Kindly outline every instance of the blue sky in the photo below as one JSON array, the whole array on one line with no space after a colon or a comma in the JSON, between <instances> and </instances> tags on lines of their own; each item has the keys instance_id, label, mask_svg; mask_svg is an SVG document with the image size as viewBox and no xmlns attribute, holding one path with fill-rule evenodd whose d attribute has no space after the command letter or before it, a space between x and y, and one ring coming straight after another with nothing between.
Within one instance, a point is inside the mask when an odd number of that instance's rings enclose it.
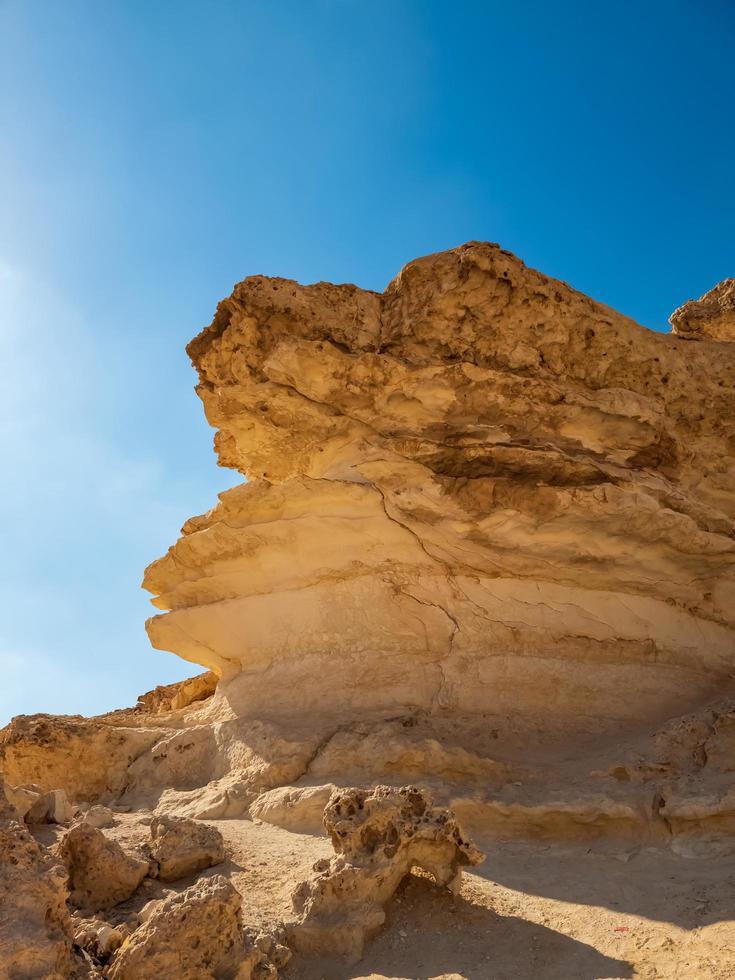
<instances>
[{"instance_id":1,"label":"blue sky","mask_svg":"<svg viewBox=\"0 0 735 980\"><path fill-rule=\"evenodd\" d=\"M139 692L192 674L192 666L149 647L142 624L151 610L139 584L145 564L165 551L185 519L212 506L217 492L239 481L237 475L217 468L184 345L212 316L216 303L244 276L257 273L344 281L380 290L407 259L474 239L497 240L528 262L659 330L674 307L735 273L734 6L732 0L580 2L381 0L200 0L0 0L0 327L4 365L1 401L0 722L21 711L96 712L132 703Z\"/></svg>"}]
</instances>

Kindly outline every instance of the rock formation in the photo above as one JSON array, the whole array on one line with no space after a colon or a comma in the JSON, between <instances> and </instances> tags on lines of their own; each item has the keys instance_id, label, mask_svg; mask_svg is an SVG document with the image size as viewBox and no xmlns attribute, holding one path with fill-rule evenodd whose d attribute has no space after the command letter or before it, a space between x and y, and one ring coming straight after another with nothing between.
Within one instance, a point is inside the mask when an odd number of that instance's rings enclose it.
<instances>
[{"instance_id":1,"label":"rock formation","mask_svg":"<svg viewBox=\"0 0 735 980\"><path fill-rule=\"evenodd\" d=\"M379 786L369 793L354 790L333 793L324 812L324 825L337 853L337 857L316 863L313 877L303 882L294 893L293 902L298 918L287 927L288 938L296 950L309 954L342 954L354 962L360 959L366 939L380 928L385 920L384 907L405 877L415 868L428 872L438 885L458 891L462 868L480 864L485 856L461 832L452 813L433 805L422 791L414 787L394 788Z\"/></svg>"},{"instance_id":2,"label":"rock formation","mask_svg":"<svg viewBox=\"0 0 735 980\"><path fill-rule=\"evenodd\" d=\"M731 278L723 281L697 300L688 301L673 313L670 319L674 335L688 339L731 342L735 340L735 279Z\"/></svg>"},{"instance_id":3,"label":"rock formation","mask_svg":"<svg viewBox=\"0 0 735 980\"><path fill-rule=\"evenodd\" d=\"M152 862L155 876L165 881L175 880L192 875L196 872L222 863L225 858L224 842L221 833L216 829L189 819L163 816L153 818L151 825L151 843L146 851Z\"/></svg>"},{"instance_id":4,"label":"rock formation","mask_svg":"<svg viewBox=\"0 0 735 980\"><path fill-rule=\"evenodd\" d=\"M188 349L199 374L199 388L221 464L239 469L250 482L225 493L210 513L186 522L181 540L146 571L145 584L164 613L147 624L152 643L220 673L219 698L238 716L328 725L371 715L423 712L441 719L514 718L537 727L581 733L619 730L691 710L731 685L735 636L735 497L735 348L656 334L564 285L533 271L496 245L474 243L409 263L382 295L349 287L253 277L242 282Z\"/></svg>"},{"instance_id":5,"label":"rock formation","mask_svg":"<svg viewBox=\"0 0 735 980\"><path fill-rule=\"evenodd\" d=\"M71 892L70 899L77 908L93 911L108 909L132 896L149 871L149 863L127 854L119 844L107 838L102 831L83 822L74 825L64 837L59 848L59 854L66 868Z\"/></svg>"},{"instance_id":6,"label":"rock formation","mask_svg":"<svg viewBox=\"0 0 735 980\"><path fill-rule=\"evenodd\" d=\"M18 819L14 809L7 801L0 778L0 978L14 980L30 980L41 977L57 980L69 976L72 965L72 947L71 922L66 905L67 891L63 867L31 835L28 830Z\"/></svg>"},{"instance_id":7,"label":"rock formation","mask_svg":"<svg viewBox=\"0 0 735 980\"><path fill-rule=\"evenodd\" d=\"M231 883L219 876L202 881L162 903L134 933L130 941L114 956L109 973L110 980L141 980L154 977L187 980L270 980L277 977L277 967L288 960L288 950L266 937L262 937L243 929L241 918L241 897Z\"/></svg>"},{"instance_id":8,"label":"rock formation","mask_svg":"<svg viewBox=\"0 0 735 980\"><path fill-rule=\"evenodd\" d=\"M472 243L407 265L382 294L319 282L310 286L257 276L241 282L189 348L221 464L240 469L249 481L223 494L211 512L187 521L180 540L147 570L144 583L163 612L147 624L152 643L211 669L203 677L144 696L135 710L89 719L18 718L3 734L3 766L10 783L66 790L75 802L145 804L164 814L213 819L258 814L290 827L313 826L332 786L410 781L429 785L468 822L503 834L670 833L663 814L674 797L711 799L691 826L717 825L731 808L721 762L711 756L691 773L661 762L656 733L713 710L727 716L735 656L735 346L722 341L724 328L698 329L699 342L653 332L532 269L496 245ZM672 316L678 333L696 334L693 322L726 323L732 291L730 280Z\"/></svg>"},{"instance_id":9,"label":"rock formation","mask_svg":"<svg viewBox=\"0 0 735 980\"><path fill-rule=\"evenodd\" d=\"M144 583L160 613L147 623L152 644L207 668L206 674L144 694L135 707L92 718L21 715L0 732L0 764L9 798L0 793L0 849L19 856L0 870L0 959L12 976L95 977L129 980L150 976L274 978L287 956L274 925L283 897L279 869L266 871L268 918L244 927L240 896L254 887L248 854L223 862L235 839L261 840L261 868L278 852L294 863L307 838L284 844L293 832L310 835L315 871L299 888L287 934L294 949L359 955L400 881L417 867L445 886L482 857L455 824L482 838L585 842L601 837L692 853L735 832L735 339L732 279L675 311L672 335L655 334L487 243L473 243L408 264L382 294L344 286L253 277L241 282L189 348L221 464L241 470L247 482L224 493L209 513L186 521L179 541L147 569ZM327 859L320 838L324 805L337 856Z\"/></svg>"}]
</instances>

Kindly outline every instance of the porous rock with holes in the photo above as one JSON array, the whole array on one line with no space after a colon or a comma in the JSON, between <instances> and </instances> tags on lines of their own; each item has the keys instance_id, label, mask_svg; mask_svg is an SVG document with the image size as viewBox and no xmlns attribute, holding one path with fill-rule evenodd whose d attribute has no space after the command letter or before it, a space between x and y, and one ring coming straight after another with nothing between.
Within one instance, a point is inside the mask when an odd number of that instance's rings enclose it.
<instances>
[{"instance_id":1,"label":"porous rock with holes","mask_svg":"<svg viewBox=\"0 0 735 980\"><path fill-rule=\"evenodd\" d=\"M360 959L366 939L378 930L385 920L385 906L405 877L415 868L429 873L438 886L458 891L462 869L480 864L485 856L462 832L453 814L444 808L433 806L430 798L416 787L395 788L380 785L369 792L357 790L335 791L324 810L324 826L337 853L333 859L318 862L311 877L302 882L294 893L293 902L297 918L286 926L289 941L302 955L341 954L354 962Z\"/></svg>"}]
</instances>

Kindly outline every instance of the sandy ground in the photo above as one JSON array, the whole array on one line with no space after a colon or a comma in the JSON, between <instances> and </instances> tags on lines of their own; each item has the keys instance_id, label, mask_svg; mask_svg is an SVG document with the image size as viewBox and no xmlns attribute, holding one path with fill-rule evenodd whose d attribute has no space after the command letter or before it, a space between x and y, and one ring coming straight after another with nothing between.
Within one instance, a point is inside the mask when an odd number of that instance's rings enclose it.
<instances>
[{"instance_id":1,"label":"sandy ground","mask_svg":"<svg viewBox=\"0 0 735 980\"><path fill-rule=\"evenodd\" d=\"M488 854L485 864L466 876L460 895L455 898L424 877L410 876L389 907L386 928L369 943L361 963L291 961L282 980L617 980L622 977L649 980L735 980L735 848L695 846L674 853L670 848L603 844L561 847L536 842L478 842ZM255 820L214 821L225 837L231 859L206 874L225 873L242 893L245 922L264 925L289 916L291 891L316 860L333 852L326 838L298 835ZM109 833L131 848L147 836L147 827L133 814L124 816ZM114 911L119 920L170 888L148 881L137 897ZM192 883L183 879L175 885L177 891ZM54 832L47 827L44 834L50 844Z\"/></svg>"}]
</instances>

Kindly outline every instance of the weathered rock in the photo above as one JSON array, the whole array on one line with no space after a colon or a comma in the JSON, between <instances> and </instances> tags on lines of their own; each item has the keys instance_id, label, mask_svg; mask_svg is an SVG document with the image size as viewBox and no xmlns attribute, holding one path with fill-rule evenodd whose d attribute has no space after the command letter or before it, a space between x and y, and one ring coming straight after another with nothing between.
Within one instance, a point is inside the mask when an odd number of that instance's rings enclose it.
<instances>
[{"instance_id":1,"label":"weathered rock","mask_svg":"<svg viewBox=\"0 0 735 980\"><path fill-rule=\"evenodd\" d=\"M314 867L314 876L301 884L294 893L293 904L298 919L287 925L288 941L300 952L306 954L342 954L353 960L361 958L365 940L382 925L385 919L384 907L405 877L416 867L433 875L438 886L458 889L462 868L482 863L484 856L462 832L450 810L432 806L430 798L416 787L395 788L379 786L372 791L350 790L335 792L324 811L324 824L337 853L336 857L318 862Z\"/></svg>"},{"instance_id":2,"label":"weathered rock","mask_svg":"<svg viewBox=\"0 0 735 980\"><path fill-rule=\"evenodd\" d=\"M275 942L243 928L241 921L241 897L229 881L220 876L201 880L184 891L168 898L151 911L143 923L114 957L109 972L110 980L141 980L145 977L174 977L178 980L263 980L277 977L277 966L287 960L289 952Z\"/></svg>"},{"instance_id":3,"label":"weathered rock","mask_svg":"<svg viewBox=\"0 0 735 980\"><path fill-rule=\"evenodd\" d=\"M115 816L112 810L108 807L100 805L94 805L85 811L81 818L82 822L99 829L112 827L115 823Z\"/></svg>"},{"instance_id":4,"label":"weathered rock","mask_svg":"<svg viewBox=\"0 0 735 980\"><path fill-rule=\"evenodd\" d=\"M318 834L323 830L324 810L336 788L332 783L324 785L299 787L285 786L270 790L258 796L248 808L251 817L294 832Z\"/></svg>"},{"instance_id":5,"label":"weathered rock","mask_svg":"<svg viewBox=\"0 0 735 980\"><path fill-rule=\"evenodd\" d=\"M14 809L19 820L26 820L27 816L32 809L39 801L43 795L40 787L34 786L15 786L5 783L4 788L5 796ZM47 811L45 809L44 816Z\"/></svg>"},{"instance_id":6,"label":"weathered rock","mask_svg":"<svg viewBox=\"0 0 735 980\"><path fill-rule=\"evenodd\" d=\"M145 711L157 714L184 708L192 704L205 700L213 695L217 685L218 679L217 675L211 671L207 671L194 677L181 682L157 687L152 691L140 696L137 704Z\"/></svg>"},{"instance_id":7,"label":"weathered rock","mask_svg":"<svg viewBox=\"0 0 735 980\"><path fill-rule=\"evenodd\" d=\"M225 860L225 851L223 838L218 829L191 819L163 815L153 818L150 826L151 842L148 848L148 853L153 863L155 876L165 881L174 880L191 875L198 871L217 865Z\"/></svg>"},{"instance_id":8,"label":"weathered rock","mask_svg":"<svg viewBox=\"0 0 735 980\"><path fill-rule=\"evenodd\" d=\"M74 942L83 949L97 962L107 962L112 954L122 945L126 935L126 930L114 927L100 919L94 919L78 918L74 924Z\"/></svg>"},{"instance_id":9,"label":"weathered rock","mask_svg":"<svg viewBox=\"0 0 735 980\"><path fill-rule=\"evenodd\" d=\"M0 978L11 980L35 980L42 977L51 980L62 980L70 976L72 967L71 923L66 904L67 892L63 867L53 859L48 850L37 843L23 824L17 820L15 809L6 801L0 776Z\"/></svg>"},{"instance_id":10,"label":"weathered rock","mask_svg":"<svg viewBox=\"0 0 735 980\"><path fill-rule=\"evenodd\" d=\"M735 341L735 278L730 278L721 282L697 300L691 300L679 307L670 317L674 334L682 338L696 340Z\"/></svg>"},{"instance_id":11,"label":"weathered rock","mask_svg":"<svg viewBox=\"0 0 735 980\"><path fill-rule=\"evenodd\" d=\"M131 711L123 722L115 726L110 716L92 719L77 717L41 715L15 717L0 733L0 763L9 781L16 784L35 783L43 792L63 788L71 799L85 799L91 802L119 793L124 789L128 766L146 749L160 739L160 730L143 725L133 727L135 717Z\"/></svg>"},{"instance_id":12,"label":"weathered rock","mask_svg":"<svg viewBox=\"0 0 735 980\"><path fill-rule=\"evenodd\" d=\"M410 263L382 295L348 287L252 277L220 305L214 323L189 345L221 462L246 472L250 482L225 493L209 514L189 520L178 543L148 569L145 582L162 614L148 624L152 642L222 674L218 685L207 675L142 696L138 708L91 719L18 718L0 734L0 761L12 782L65 789L72 799L112 801L162 814L215 819L260 815L290 829L315 830L324 787L410 782L431 785L473 831L505 836L623 835L656 839L686 826L685 813L700 813L691 827L727 827L726 761L690 768L676 761L687 750L674 739L660 754L656 734L679 718L707 719L716 702L735 694L732 666L735 641L735 346L654 333L532 269L495 245L474 243ZM726 759L733 739L724 733L696 750ZM727 284L717 292L712 322L729 308ZM675 798L680 820L665 819Z\"/></svg>"},{"instance_id":13,"label":"weathered rock","mask_svg":"<svg viewBox=\"0 0 735 980\"><path fill-rule=\"evenodd\" d=\"M225 493L210 513L186 522L181 540L146 572L145 584L164 613L148 623L152 643L222 673L215 700L241 716L306 722L322 730L364 717L420 711L435 717L513 719L569 737L626 731L696 709L732 684L735 637L735 347L688 344L675 336L654 333L524 264L494 244L472 243L409 263L381 296L355 287L251 277L220 305L213 324L188 346L221 463L242 470L250 482Z\"/></svg>"},{"instance_id":14,"label":"weathered rock","mask_svg":"<svg viewBox=\"0 0 735 980\"><path fill-rule=\"evenodd\" d=\"M85 823L81 822L72 826L59 845L59 854L67 869L72 903L80 909L95 911L108 909L132 896L148 872L150 864L126 853L118 843L107 838L102 831Z\"/></svg>"},{"instance_id":15,"label":"weathered rock","mask_svg":"<svg viewBox=\"0 0 735 980\"><path fill-rule=\"evenodd\" d=\"M65 791L56 789L38 795L27 811L25 818L29 824L38 823L47 823L68 824L74 817L74 808L70 802Z\"/></svg>"}]
</instances>

